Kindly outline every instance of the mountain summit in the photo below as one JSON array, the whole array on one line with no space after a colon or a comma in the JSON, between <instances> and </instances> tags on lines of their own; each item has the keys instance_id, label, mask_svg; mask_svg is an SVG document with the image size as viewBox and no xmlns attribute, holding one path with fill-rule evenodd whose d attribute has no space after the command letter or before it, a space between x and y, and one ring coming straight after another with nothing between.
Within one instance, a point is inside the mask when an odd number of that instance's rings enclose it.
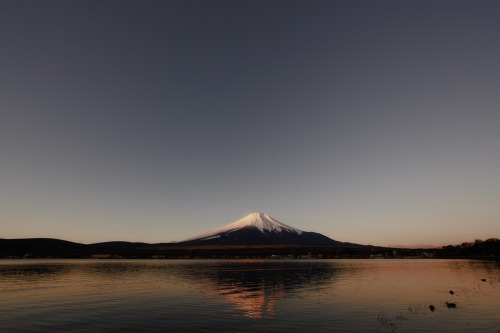
<instances>
[{"instance_id":1,"label":"mountain summit","mask_svg":"<svg viewBox=\"0 0 500 333\"><path fill-rule=\"evenodd\" d=\"M222 233L231 233L243 229L258 229L261 233L284 232L289 232L299 234L303 233L303 231L284 224L263 213L251 213L241 219L220 228L210 230L204 233L186 240L184 241L198 240L206 240L219 237Z\"/></svg>"},{"instance_id":2,"label":"mountain summit","mask_svg":"<svg viewBox=\"0 0 500 333\"><path fill-rule=\"evenodd\" d=\"M266 214L262 213L252 213L234 222L220 228L210 230L202 234L185 240L176 244L195 245L275 245L281 244L314 245L349 246L359 246L356 244L344 243L336 241L319 233L303 231L280 222Z\"/></svg>"}]
</instances>

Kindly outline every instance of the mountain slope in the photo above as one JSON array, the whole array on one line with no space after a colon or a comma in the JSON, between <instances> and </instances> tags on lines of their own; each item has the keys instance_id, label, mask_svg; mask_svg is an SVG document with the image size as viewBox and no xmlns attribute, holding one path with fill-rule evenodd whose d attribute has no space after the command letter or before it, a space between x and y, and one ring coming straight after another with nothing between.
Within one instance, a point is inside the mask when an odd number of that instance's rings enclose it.
<instances>
[{"instance_id":1,"label":"mountain slope","mask_svg":"<svg viewBox=\"0 0 500 333\"><path fill-rule=\"evenodd\" d=\"M220 228L210 230L204 233L177 243L179 245L268 245L287 244L310 245L349 246L363 246L356 244L339 242L329 238L321 234L313 232L306 232L296 228L289 226L274 219L266 214L260 213L253 213L243 218Z\"/></svg>"},{"instance_id":2,"label":"mountain slope","mask_svg":"<svg viewBox=\"0 0 500 333\"><path fill-rule=\"evenodd\" d=\"M254 228L263 233L276 232L289 232L299 234L303 233L303 231L284 224L272 218L266 214L260 213L252 213L241 219L220 228L210 230L204 233L186 240L187 241L202 239L207 240L212 238L216 238L223 233L229 233L246 228Z\"/></svg>"},{"instance_id":3,"label":"mountain slope","mask_svg":"<svg viewBox=\"0 0 500 333\"><path fill-rule=\"evenodd\" d=\"M22 257L27 254L35 254L39 256L55 256L55 257L68 254L83 253L87 249L86 245L63 240L48 238L29 238L27 239L0 239L0 255L5 256L17 256Z\"/></svg>"}]
</instances>

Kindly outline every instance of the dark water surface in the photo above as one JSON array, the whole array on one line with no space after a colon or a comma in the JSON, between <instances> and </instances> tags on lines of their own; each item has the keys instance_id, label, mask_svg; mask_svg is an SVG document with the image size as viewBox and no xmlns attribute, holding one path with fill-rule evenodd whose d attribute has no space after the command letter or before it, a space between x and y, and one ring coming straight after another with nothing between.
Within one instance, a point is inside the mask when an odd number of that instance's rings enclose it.
<instances>
[{"instance_id":1,"label":"dark water surface","mask_svg":"<svg viewBox=\"0 0 500 333\"><path fill-rule=\"evenodd\" d=\"M454 260L187 260L0 260L0 332L216 332L500 332L500 263L492 261ZM456 303L456 308L448 308L445 302ZM432 312L428 306L433 305L436 309Z\"/></svg>"}]
</instances>

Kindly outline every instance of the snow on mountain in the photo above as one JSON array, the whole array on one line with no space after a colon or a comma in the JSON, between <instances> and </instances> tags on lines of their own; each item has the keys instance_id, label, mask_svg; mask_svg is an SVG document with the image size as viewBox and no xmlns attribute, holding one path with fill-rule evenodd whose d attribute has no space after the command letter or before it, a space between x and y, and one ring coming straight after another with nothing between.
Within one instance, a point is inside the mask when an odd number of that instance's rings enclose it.
<instances>
[{"instance_id":1,"label":"snow on mountain","mask_svg":"<svg viewBox=\"0 0 500 333\"><path fill-rule=\"evenodd\" d=\"M201 245L206 246L251 245L282 245L286 244L291 245L318 246L332 246L357 247L362 245L337 241L319 233L303 231L280 222L263 213L252 213L244 218L220 228L210 230L202 234L185 240L175 244L195 246Z\"/></svg>"},{"instance_id":2,"label":"snow on mountain","mask_svg":"<svg viewBox=\"0 0 500 333\"><path fill-rule=\"evenodd\" d=\"M292 227L278 221L264 213L252 213L239 220L220 228L210 230L197 236L184 240L183 242L195 240L206 240L218 238L220 234L237 231L238 230L251 227L256 228L263 233L276 233L286 232L293 233L300 236L304 231Z\"/></svg>"}]
</instances>

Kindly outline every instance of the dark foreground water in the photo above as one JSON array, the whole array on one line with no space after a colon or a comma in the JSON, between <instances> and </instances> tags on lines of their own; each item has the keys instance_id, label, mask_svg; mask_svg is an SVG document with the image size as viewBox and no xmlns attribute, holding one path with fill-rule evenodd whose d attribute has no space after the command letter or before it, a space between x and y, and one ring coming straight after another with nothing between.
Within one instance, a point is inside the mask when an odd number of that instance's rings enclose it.
<instances>
[{"instance_id":1,"label":"dark foreground water","mask_svg":"<svg viewBox=\"0 0 500 333\"><path fill-rule=\"evenodd\" d=\"M212 332L496 332L500 332L500 262L464 260L313 260L307 261L245 260L0 260L0 332ZM445 302L456 303L456 308L448 308ZM428 305L433 305L435 310L431 311Z\"/></svg>"}]
</instances>

